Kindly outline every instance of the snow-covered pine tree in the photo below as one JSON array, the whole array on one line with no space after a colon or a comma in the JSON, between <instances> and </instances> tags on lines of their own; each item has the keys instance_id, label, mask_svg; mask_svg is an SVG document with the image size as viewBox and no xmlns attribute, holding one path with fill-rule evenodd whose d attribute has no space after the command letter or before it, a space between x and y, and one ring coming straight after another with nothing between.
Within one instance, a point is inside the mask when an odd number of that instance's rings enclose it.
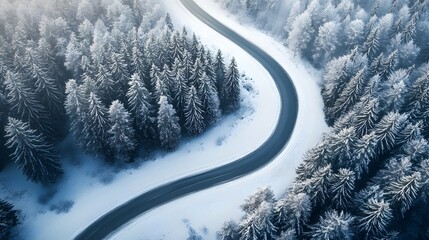
<instances>
[{"instance_id":1,"label":"snow-covered pine tree","mask_svg":"<svg viewBox=\"0 0 429 240\"><path fill-rule=\"evenodd\" d=\"M206 74L205 71L201 77L201 78L197 79L197 88L198 94L202 104L205 115L204 116L205 122L207 126L208 126L215 122L219 119L221 114L220 109L220 104L218 95L212 82Z\"/></svg>"},{"instance_id":2,"label":"snow-covered pine tree","mask_svg":"<svg viewBox=\"0 0 429 240\"><path fill-rule=\"evenodd\" d=\"M176 112L173 107L168 101L167 96L161 96L160 98L158 114L158 130L161 146L162 147L168 150L172 150L176 148L180 140L181 136L181 128L179 124L179 119L177 116Z\"/></svg>"},{"instance_id":3,"label":"snow-covered pine tree","mask_svg":"<svg viewBox=\"0 0 429 240\"><path fill-rule=\"evenodd\" d=\"M169 57L169 58L173 60L173 64L176 59L180 61L183 59L183 47L181 44L180 33L177 31L175 31L175 32L171 38L170 41L168 49Z\"/></svg>"},{"instance_id":4,"label":"snow-covered pine tree","mask_svg":"<svg viewBox=\"0 0 429 240\"><path fill-rule=\"evenodd\" d=\"M331 165L329 164L325 166L318 169L310 179L306 183L305 189L307 194L311 197L311 199L313 206L319 206L325 204L327 197L328 199L329 192L330 191L328 191L332 184L332 172Z\"/></svg>"},{"instance_id":5,"label":"snow-covered pine tree","mask_svg":"<svg viewBox=\"0 0 429 240\"><path fill-rule=\"evenodd\" d=\"M134 120L134 125L137 132L137 136L140 136L144 139L153 139L155 136L155 131L154 127L155 121L152 116L153 116L154 107L151 103L151 98L150 94L145 85L138 74L134 73L131 77L129 83L129 88L127 93L128 105L130 107L130 111Z\"/></svg>"},{"instance_id":6,"label":"snow-covered pine tree","mask_svg":"<svg viewBox=\"0 0 429 240\"><path fill-rule=\"evenodd\" d=\"M111 103L108 114L109 121L110 125L110 129L108 131L108 142L110 147L113 151L114 156L115 160L125 162L131 162L132 155L136 148L137 144L135 138L135 133L133 128L131 119L130 114L125 108L121 102L116 100Z\"/></svg>"},{"instance_id":7,"label":"snow-covered pine tree","mask_svg":"<svg viewBox=\"0 0 429 240\"><path fill-rule=\"evenodd\" d=\"M352 77L345 87L341 92L332 109L332 113L328 113L329 117L336 119L349 110L353 107L353 105L357 103L364 92L365 87L367 83L366 68L362 68L354 77Z\"/></svg>"},{"instance_id":8,"label":"snow-covered pine tree","mask_svg":"<svg viewBox=\"0 0 429 240\"><path fill-rule=\"evenodd\" d=\"M265 187L263 188L258 188L255 193L248 197L241 206L241 208L246 214L250 214L255 212L260 206L263 202L268 202L273 203L274 201L274 194L270 188L269 187Z\"/></svg>"},{"instance_id":9,"label":"snow-covered pine tree","mask_svg":"<svg viewBox=\"0 0 429 240\"><path fill-rule=\"evenodd\" d=\"M296 193L289 192L287 195L275 203L274 210L274 223L280 231L286 231L290 230L298 236L303 233L304 228L309 221L312 210L312 206L310 197L304 193Z\"/></svg>"},{"instance_id":10,"label":"snow-covered pine tree","mask_svg":"<svg viewBox=\"0 0 429 240\"><path fill-rule=\"evenodd\" d=\"M379 42L380 40L379 28L377 27L372 29L366 39L366 40L363 45L361 51L371 58L377 56L380 46Z\"/></svg>"},{"instance_id":11,"label":"snow-covered pine tree","mask_svg":"<svg viewBox=\"0 0 429 240\"><path fill-rule=\"evenodd\" d=\"M331 55L335 54L336 48L340 47L338 43L338 39L340 28L340 24L334 21L330 21L325 23L319 28L317 36L315 40L315 46L313 58L318 64L323 65L327 60L331 58Z\"/></svg>"},{"instance_id":12,"label":"snow-covered pine tree","mask_svg":"<svg viewBox=\"0 0 429 240\"><path fill-rule=\"evenodd\" d=\"M183 58L181 62L181 64L184 76L188 84L189 85L190 85L189 83L192 73L192 71L193 67L191 54L185 49L183 53Z\"/></svg>"},{"instance_id":13,"label":"snow-covered pine tree","mask_svg":"<svg viewBox=\"0 0 429 240\"><path fill-rule=\"evenodd\" d=\"M186 79L185 80L183 69L177 66L177 70L174 81L175 81L175 87L173 90L174 107L175 107L177 113L181 123L182 126L184 122L184 109L186 94L189 91Z\"/></svg>"},{"instance_id":14,"label":"snow-covered pine tree","mask_svg":"<svg viewBox=\"0 0 429 240\"><path fill-rule=\"evenodd\" d=\"M51 183L57 180L59 176L63 173L59 159L55 152L54 148L51 144L47 143L45 137L36 130L32 129L29 124L14 118L9 118L8 123L5 128L7 141L6 145L12 152L11 157L18 165L26 176L34 182Z\"/></svg>"},{"instance_id":15,"label":"snow-covered pine tree","mask_svg":"<svg viewBox=\"0 0 429 240\"><path fill-rule=\"evenodd\" d=\"M356 174L357 179L360 179L363 174L368 172L369 165L371 161L373 161L378 151L378 143L377 136L374 131L370 133L365 135L356 141L352 159L352 162L355 163L354 171Z\"/></svg>"},{"instance_id":16,"label":"snow-covered pine tree","mask_svg":"<svg viewBox=\"0 0 429 240\"><path fill-rule=\"evenodd\" d=\"M358 219L358 228L366 238L383 237L387 233L389 225L393 217L392 210L389 203L382 199L378 199L371 197L364 205L360 206L361 215Z\"/></svg>"},{"instance_id":17,"label":"snow-covered pine tree","mask_svg":"<svg viewBox=\"0 0 429 240\"><path fill-rule=\"evenodd\" d=\"M30 88L26 83L24 78L21 74L15 73L8 71L6 74L4 83L8 102L11 108L11 115L24 120L30 123L34 127L36 127L41 130L45 130L50 128L46 124L46 120L47 112L44 107L38 99L36 94Z\"/></svg>"},{"instance_id":18,"label":"snow-covered pine tree","mask_svg":"<svg viewBox=\"0 0 429 240\"><path fill-rule=\"evenodd\" d=\"M88 111L85 119L82 138L84 148L88 152L90 152L100 156L107 154L107 150L106 148L109 126L108 115L108 111L97 95L95 93L91 92L88 99L86 99L88 108Z\"/></svg>"},{"instance_id":19,"label":"snow-covered pine tree","mask_svg":"<svg viewBox=\"0 0 429 240\"><path fill-rule=\"evenodd\" d=\"M330 156L330 160L333 171L341 168L346 168L350 167L352 156L354 149L355 142L357 141L356 135L354 127L346 128L340 130L339 132L328 137Z\"/></svg>"},{"instance_id":20,"label":"snow-covered pine tree","mask_svg":"<svg viewBox=\"0 0 429 240\"><path fill-rule=\"evenodd\" d=\"M191 76L189 79L188 83L190 86L192 85L198 88L199 78L200 80L203 76L204 72L204 67L202 61L204 60L202 59L198 57L198 59L197 57L195 63L193 66Z\"/></svg>"},{"instance_id":21,"label":"snow-covered pine tree","mask_svg":"<svg viewBox=\"0 0 429 240\"><path fill-rule=\"evenodd\" d=\"M407 120L407 115L391 112L387 113L375 127L374 130L377 136L377 140L379 144L379 150L383 153L389 150L397 144L398 137L400 133L404 126L404 124Z\"/></svg>"},{"instance_id":22,"label":"snow-covered pine tree","mask_svg":"<svg viewBox=\"0 0 429 240\"><path fill-rule=\"evenodd\" d=\"M204 130L206 126L205 124L204 113L202 104L195 87L191 86L185 97L184 111L185 121L184 127L188 133L192 135L196 135L200 133Z\"/></svg>"},{"instance_id":23,"label":"snow-covered pine tree","mask_svg":"<svg viewBox=\"0 0 429 240\"><path fill-rule=\"evenodd\" d=\"M240 236L239 240L257 240L260 234L260 228L257 221L256 220L256 213L252 213L254 214L246 215L245 218L240 222L239 227L239 232Z\"/></svg>"},{"instance_id":24,"label":"snow-covered pine tree","mask_svg":"<svg viewBox=\"0 0 429 240\"><path fill-rule=\"evenodd\" d=\"M338 173L333 173L333 183L330 189L332 196L332 201L335 206L339 209L346 210L352 203L356 177L354 172L348 169L342 169L344 168L338 170Z\"/></svg>"},{"instance_id":25,"label":"snow-covered pine tree","mask_svg":"<svg viewBox=\"0 0 429 240\"><path fill-rule=\"evenodd\" d=\"M225 222L222 227L216 234L216 239L221 240L234 240L239 239L239 232L237 223L231 220L232 221Z\"/></svg>"},{"instance_id":26,"label":"snow-covered pine tree","mask_svg":"<svg viewBox=\"0 0 429 240\"><path fill-rule=\"evenodd\" d=\"M234 58L232 58L231 62L228 68L225 79L222 86L220 97L220 105L223 112L229 113L238 109L240 104L240 90L239 79L240 77L236 62Z\"/></svg>"},{"instance_id":27,"label":"snow-covered pine tree","mask_svg":"<svg viewBox=\"0 0 429 240\"><path fill-rule=\"evenodd\" d=\"M97 65L96 70L95 80L95 84L100 94L100 96L104 101L105 102L110 102L117 95L116 92L115 86L116 84L110 72L105 65L101 63Z\"/></svg>"},{"instance_id":28,"label":"snow-covered pine tree","mask_svg":"<svg viewBox=\"0 0 429 240\"><path fill-rule=\"evenodd\" d=\"M403 216L411 207L413 203L417 198L422 184L421 174L418 172L414 172L413 174L401 177L399 180L390 183L386 190L387 199L393 206L397 206L397 208Z\"/></svg>"},{"instance_id":29,"label":"snow-covered pine tree","mask_svg":"<svg viewBox=\"0 0 429 240\"><path fill-rule=\"evenodd\" d=\"M70 122L70 130L75 140L79 145L83 146L83 142L81 140L84 127L84 123L86 118L86 115L84 103L84 98L79 90L77 83L74 79L70 79L66 84L66 91L65 110Z\"/></svg>"},{"instance_id":30,"label":"snow-covered pine tree","mask_svg":"<svg viewBox=\"0 0 429 240\"><path fill-rule=\"evenodd\" d=\"M221 94L223 84L225 80L226 76L226 70L224 62L224 59L221 50L218 50L216 54L215 60L214 63L214 69L216 77L216 88L219 95Z\"/></svg>"},{"instance_id":31,"label":"snow-covered pine tree","mask_svg":"<svg viewBox=\"0 0 429 240\"><path fill-rule=\"evenodd\" d=\"M73 76L75 79L79 79L80 75L81 75L80 62L81 56L82 58L82 53L80 49L80 45L75 33L74 32L70 35L65 56L65 62L64 64L67 69L68 70L72 72Z\"/></svg>"},{"instance_id":32,"label":"snow-covered pine tree","mask_svg":"<svg viewBox=\"0 0 429 240\"><path fill-rule=\"evenodd\" d=\"M377 98L370 98L366 100L365 99L363 108L360 109L360 111L356 112L356 118L354 125L356 129L356 132L358 136L363 136L367 134L374 128L377 121L378 121L380 110L379 99Z\"/></svg>"},{"instance_id":33,"label":"snow-covered pine tree","mask_svg":"<svg viewBox=\"0 0 429 240\"><path fill-rule=\"evenodd\" d=\"M256 212L256 216L255 221L256 219L258 226L259 224L259 234L256 239L268 240L275 239L275 235L277 234L277 227L273 224L272 220L273 216L273 206L272 202L268 202L264 201L259 207Z\"/></svg>"},{"instance_id":34,"label":"snow-covered pine tree","mask_svg":"<svg viewBox=\"0 0 429 240\"><path fill-rule=\"evenodd\" d=\"M50 111L52 113L58 114L58 111L62 108L62 104L64 100L64 95L60 91L56 81L50 77L48 71L42 67L41 59L37 51L31 48L26 49L25 57L23 62L23 66L24 70L28 76L33 79L36 93L42 98L42 102Z\"/></svg>"},{"instance_id":35,"label":"snow-covered pine tree","mask_svg":"<svg viewBox=\"0 0 429 240\"><path fill-rule=\"evenodd\" d=\"M323 217L320 217L319 221L315 225L310 226L311 230L310 234L311 239L318 240L349 240L354 239L354 231L353 226L355 218L351 215L342 211L338 212L334 210L329 210L324 213Z\"/></svg>"},{"instance_id":36,"label":"snow-covered pine tree","mask_svg":"<svg viewBox=\"0 0 429 240\"><path fill-rule=\"evenodd\" d=\"M312 15L311 11L305 11L297 16L291 26L293 26L291 30L287 39L287 43L290 48L294 53L298 55L302 55L307 48L309 43L312 39L312 34L313 36L314 30L312 24Z\"/></svg>"},{"instance_id":37,"label":"snow-covered pine tree","mask_svg":"<svg viewBox=\"0 0 429 240\"><path fill-rule=\"evenodd\" d=\"M115 91L119 94L117 98L121 100L124 100L125 94L127 87L127 83L130 78L130 74L128 69L126 53L122 50L119 52L113 52L111 56L110 63L110 67L109 69L113 77L116 84L115 88L116 88L120 91Z\"/></svg>"}]
</instances>

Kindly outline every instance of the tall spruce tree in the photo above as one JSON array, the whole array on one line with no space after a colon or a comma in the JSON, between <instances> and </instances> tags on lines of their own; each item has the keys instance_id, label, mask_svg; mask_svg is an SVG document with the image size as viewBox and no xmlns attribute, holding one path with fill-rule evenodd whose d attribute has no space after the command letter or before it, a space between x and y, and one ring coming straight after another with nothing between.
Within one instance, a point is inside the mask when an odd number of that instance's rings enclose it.
<instances>
[{"instance_id":1,"label":"tall spruce tree","mask_svg":"<svg viewBox=\"0 0 429 240\"><path fill-rule=\"evenodd\" d=\"M173 107L168 101L167 96L161 96L159 104L160 105L158 113L158 129L161 146L162 147L168 150L172 150L175 149L179 142L181 137L181 128L179 124L179 119L177 116L176 112Z\"/></svg>"},{"instance_id":2,"label":"tall spruce tree","mask_svg":"<svg viewBox=\"0 0 429 240\"><path fill-rule=\"evenodd\" d=\"M184 126L187 132L192 135L196 135L204 131L205 127L206 127L205 123L203 106L202 105L201 100L198 95L196 88L193 86L191 86L186 96L185 101L184 110L185 122Z\"/></svg>"},{"instance_id":3,"label":"tall spruce tree","mask_svg":"<svg viewBox=\"0 0 429 240\"><path fill-rule=\"evenodd\" d=\"M6 145L12 152L11 157L18 165L18 166L28 178L35 182L50 183L54 182L63 172L61 165L56 154L53 146L47 142L44 136L36 130L32 129L29 124L14 118L9 118L8 123L5 128L7 141Z\"/></svg>"},{"instance_id":4,"label":"tall spruce tree","mask_svg":"<svg viewBox=\"0 0 429 240\"><path fill-rule=\"evenodd\" d=\"M233 57L227 71L225 80L223 83L220 96L220 105L223 112L229 113L238 109L240 104L240 89L239 80L240 76L237 67L237 65Z\"/></svg>"},{"instance_id":5,"label":"tall spruce tree","mask_svg":"<svg viewBox=\"0 0 429 240\"><path fill-rule=\"evenodd\" d=\"M115 99L110 106L108 114L109 116L110 129L108 131L109 136L108 141L110 147L113 151L114 156L115 160L126 162L130 162L132 155L136 148L135 132L132 127L132 123L131 119L130 114L125 108L121 102Z\"/></svg>"}]
</instances>

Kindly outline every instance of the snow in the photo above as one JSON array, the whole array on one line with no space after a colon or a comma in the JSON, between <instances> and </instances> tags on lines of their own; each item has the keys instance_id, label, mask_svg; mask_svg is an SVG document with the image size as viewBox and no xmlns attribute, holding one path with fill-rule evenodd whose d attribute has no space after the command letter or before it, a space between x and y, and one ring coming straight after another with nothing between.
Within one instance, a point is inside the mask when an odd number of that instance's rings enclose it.
<instances>
[{"instance_id":1,"label":"snow","mask_svg":"<svg viewBox=\"0 0 429 240\"><path fill-rule=\"evenodd\" d=\"M186 239L189 225L193 227L205 239L215 239L216 233L221 227L224 222L230 219L237 220L241 217L242 213L239 208L245 198L255 192L258 187L270 186L277 197L284 193L288 185L295 178L295 169L301 161L302 156L307 149L315 145L323 132L329 130L324 121L323 105L318 84L320 73L316 71L306 62L293 56L293 54L280 43L271 37L249 25L241 25L239 20L230 15L226 10L222 9L212 0L195 0L199 5L210 14L243 36L260 46L277 60L287 71L293 80L298 94L299 102L299 111L296 127L289 143L279 156L267 166L256 172L234 181L186 196L148 212L133 220L113 235L110 239ZM169 11L176 24L179 22L190 27L201 36L201 40L206 44L212 43L214 47L220 47L237 59L239 67L256 80L264 81L264 84L271 84L264 71L257 69L261 66L253 60L239 48L230 43L223 37L209 29L182 6L179 1L164 0ZM263 91L267 86L261 85L262 89L255 86L259 91ZM268 103L267 98L257 104Z\"/></svg>"},{"instance_id":2,"label":"snow","mask_svg":"<svg viewBox=\"0 0 429 240\"><path fill-rule=\"evenodd\" d=\"M22 224L18 230L21 239L71 239L97 218L111 209L148 190L178 178L222 165L249 153L262 144L271 134L277 122L280 108L279 96L274 83L264 68L240 48L201 23L181 6L179 1L164 0L167 9L171 14L178 30L181 25L186 25L200 37L203 43L213 50L220 48L227 58L235 56L240 70L246 73L255 92L248 92L243 89L243 106L239 113L227 117L205 133L195 138L184 140L174 153L158 152L145 161L141 160L127 169L119 171L87 156L73 152L70 148L70 140L64 142L61 148L71 156L63 160L67 173L57 185L45 188L27 181L21 175L13 164L0 174L0 197L13 202L17 208L21 209L24 217ZM224 221L231 218L238 219L241 213L238 208L244 198L253 192L258 186L270 185L278 196L282 193L291 179L304 151L316 143L322 131L326 130L322 110L322 103L317 85L318 73L312 70L310 66L299 59L293 58L289 51L274 39L249 26L242 26L236 23L234 19L212 2L197 0L204 8L241 34L261 46L281 63L287 70L294 81L298 92L300 109L296 128L289 144L277 159L261 170L248 176L226 184L188 196L151 211L135 220L114 237L118 239L184 239L187 233L186 223L193 224L200 233L202 225L207 227L207 239L214 239L215 233ZM65 204L64 208L57 207Z\"/></svg>"}]
</instances>

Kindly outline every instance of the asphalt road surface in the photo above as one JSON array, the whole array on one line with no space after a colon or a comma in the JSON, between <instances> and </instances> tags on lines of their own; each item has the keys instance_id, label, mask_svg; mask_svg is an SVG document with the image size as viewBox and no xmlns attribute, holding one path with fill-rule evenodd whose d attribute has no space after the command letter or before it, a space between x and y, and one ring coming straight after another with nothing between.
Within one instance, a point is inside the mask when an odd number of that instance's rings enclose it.
<instances>
[{"instance_id":1,"label":"asphalt road surface","mask_svg":"<svg viewBox=\"0 0 429 240\"><path fill-rule=\"evenodd\" d=\"M75 237L78 240L94 240L106 238L127 222L144 213L152 209L192 193L231 181L255 171L259 169L271 161L279 154L289 141L296 122L298 110L298 100L295 88L289 76L279 63L261 49L222 24L205 12L191 0L180 0L185 7L193 14L210 27L226 37L246 51L264 66L274 80L280 94L281 102L281 110L278 123L272 135L257 149L245 156L235 161L208 171L185 177L150 190L108 212L99 218Z\"/></svg>"}]
</instances>

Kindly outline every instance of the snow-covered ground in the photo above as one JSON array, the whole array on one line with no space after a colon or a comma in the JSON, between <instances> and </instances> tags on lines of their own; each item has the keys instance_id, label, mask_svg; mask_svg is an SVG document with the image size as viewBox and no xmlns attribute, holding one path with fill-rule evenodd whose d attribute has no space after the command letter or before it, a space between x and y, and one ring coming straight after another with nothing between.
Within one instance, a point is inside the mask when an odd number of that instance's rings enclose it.
<instances>
[{"instance_id":1,"label":"snow-covered ground","mask_svg":"<svg viewBox=\"0 0 429 240\"><path fill-rule=\"evenodd\" d=\"M247 196L255 192L257 187L270 186L277 196L281 195L295 176L295 169L301 161L302 156L306 150L316 144L322 132L327 130L322 109L322 102L317 82L320 75L307 63L297 58L280 43L271 37L248 25L241 25L237 19L225 10L220 8L213 0L195 0L203 9L240 34L260 46L277 60L287 70L295 84L299 100L299 110L296 128L288 145L278 157L266 167L252 174L229 183L225 184L187 196L153 210L132 221L110 238L115 239L186 239L188 232L188 226L192 226L205 239L215 239L216 232L224 222L230 219L238 220L242 214L239 207ZM235 56L239 65L247 74L263 84L257 91L264 91L267 87L271 88L272 80L266 77L266 71L260 70L260 65L256 63L245 53L220 35L209 29L182 6L179 1L164 0L166 6L175 21L190 27L201 36L203 42L223 49L230 54ZM258 105L267 103L272 100L262 98ZM259 128L264 126L255 125Z\"/></svg>"}]
</instances>

